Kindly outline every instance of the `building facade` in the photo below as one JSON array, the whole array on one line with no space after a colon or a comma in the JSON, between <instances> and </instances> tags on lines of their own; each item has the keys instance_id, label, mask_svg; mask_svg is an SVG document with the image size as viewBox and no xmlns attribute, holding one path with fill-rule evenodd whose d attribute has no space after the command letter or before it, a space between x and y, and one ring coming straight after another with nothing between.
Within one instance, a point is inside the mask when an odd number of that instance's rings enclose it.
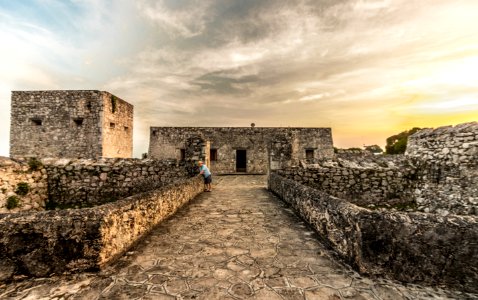
<instances>
[{"instance_id":1,"label":"building facade","mask_svg":"<svg viewBox=\"0 0 478 300\"><path fill-rule=\"evenodd\" d=\"M132 156L133 106L125 101L105 91L89 90L60 90L56 91L13 91L11 101L10 156L14 157L50 157L83 158L115 157L128 158Z\"/></svg>"},{"instance_id":2,"label":"building facade","mask_svg":"<svg viewBox=\"0 0 478 300\"><path fill-rule=\"evenodd\" d=\"M269 168L274 169L296 165L302 160L313 162L321 159L332 158L334 154L331 128L289 128L271 127L267 128L253 127L150 127L150 134L149 157L159 159L175 159L184 160L186 153L186 141L193 136L201 137L207 146L207 158L210 162L210 167L216 174L239 173L250 173L265 174Z\"/></svg>"}]
</instances>

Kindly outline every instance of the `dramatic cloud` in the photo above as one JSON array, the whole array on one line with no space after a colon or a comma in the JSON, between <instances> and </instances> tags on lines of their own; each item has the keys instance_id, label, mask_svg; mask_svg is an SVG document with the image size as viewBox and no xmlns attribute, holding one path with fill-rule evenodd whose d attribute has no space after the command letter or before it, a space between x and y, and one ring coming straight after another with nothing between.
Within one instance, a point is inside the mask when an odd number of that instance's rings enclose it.
<instances>
[{"instance_id":1,"label":"dramatic cloud","mask_svg":"<svg viewBox=\"0 0 478 300\"><path fill-rule=\"evenodd\" d=\"M440 0L426 1L384 0L261 1L175 0L151 1L49 1L0 4L0 38L7 46L1 48L0 101L4 129L8 127L9 89L43 89L60 88L105 89L135 104L135 155L147 150L149 126L247 126L254 121L259 126L327 126L333 128L334 139L338 146L344 147L375 143L383 144L386 137L413 126L436 126L476 120L478 113L478 31L477 20L478 2L471 0ZM0 131L2 135L2 149L7 149L8 131Z\"/></svg>"}]
</instances>

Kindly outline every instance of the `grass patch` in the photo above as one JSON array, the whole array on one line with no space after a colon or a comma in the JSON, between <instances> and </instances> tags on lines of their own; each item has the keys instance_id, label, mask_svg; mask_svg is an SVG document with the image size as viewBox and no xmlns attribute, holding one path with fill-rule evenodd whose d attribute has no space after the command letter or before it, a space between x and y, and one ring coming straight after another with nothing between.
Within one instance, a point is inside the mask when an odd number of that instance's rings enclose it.
<instances>
[{"instance_id":1,"label":"grass patch","mask_svg":"<svg viewBox=\"0 0 478 300\"><path fill-rule=\"evenodd\" d=\"M31 171L37 171L41 169L42 169L43 165L36 157L31 157L28 162L30 172Z\"/></svg>"},{"instance_id":2,"label":"grass patch","mask_svg":"<svg viewBox=\"0 0 478 300\"><path fill-rule=\"evenodd\" d=\"M20 201L19 197L15 196L11 196L7 198L6 208L10 210L16 208L20 206Z\"/></svg>"},{"instance_id":3,"label":"grass patch","mask_svg":"<svg viewBox=\"0 0 478 300\"><path fill-rule=\"evenodd\" d=\"M18 195L23 196L27 195L30 190L30 186L25 182L21 182L17 184L17 189L16 187L15 193Z\"/></svg>"}]
</instances>

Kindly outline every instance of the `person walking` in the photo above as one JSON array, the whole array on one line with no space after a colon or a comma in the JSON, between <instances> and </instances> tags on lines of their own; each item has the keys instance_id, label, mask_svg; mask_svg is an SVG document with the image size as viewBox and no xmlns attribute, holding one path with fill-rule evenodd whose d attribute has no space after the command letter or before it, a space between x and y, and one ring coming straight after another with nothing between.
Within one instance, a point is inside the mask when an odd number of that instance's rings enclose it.
<instances>
[{"instance_id":1,"label":"person walking","mask_svg":"<svg viewBox=\"0 0 478 300\"><path fill-rule=\"evenodd\" d=\"M204 191L207 192L211 192L212 190L212 185L211 187L212 179L211 173L210 171L206 165L201 161L198 162L198 163L200 174L204 176Z\"/></svg>"}]
</instances>

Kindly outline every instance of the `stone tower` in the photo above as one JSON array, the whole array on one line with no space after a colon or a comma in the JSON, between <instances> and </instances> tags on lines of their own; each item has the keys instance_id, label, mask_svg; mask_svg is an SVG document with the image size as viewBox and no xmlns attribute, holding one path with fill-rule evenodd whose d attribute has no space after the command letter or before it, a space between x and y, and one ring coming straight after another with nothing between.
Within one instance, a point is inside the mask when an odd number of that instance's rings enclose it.
<instances>
[{"instance_id":1,"label":"stone tower","mask_svg":"<svg viewBox=\"0 0 478 300\"><path fill-rule=\"evenodd\" d=\"M89 90L59 90L57 91L12 91L11 104L10 156L14 158L25 157L48 157L81 158L117 157L126 158L132 157L133 106L125 101L105 91Z\"/></svg>"}]
</instances>

